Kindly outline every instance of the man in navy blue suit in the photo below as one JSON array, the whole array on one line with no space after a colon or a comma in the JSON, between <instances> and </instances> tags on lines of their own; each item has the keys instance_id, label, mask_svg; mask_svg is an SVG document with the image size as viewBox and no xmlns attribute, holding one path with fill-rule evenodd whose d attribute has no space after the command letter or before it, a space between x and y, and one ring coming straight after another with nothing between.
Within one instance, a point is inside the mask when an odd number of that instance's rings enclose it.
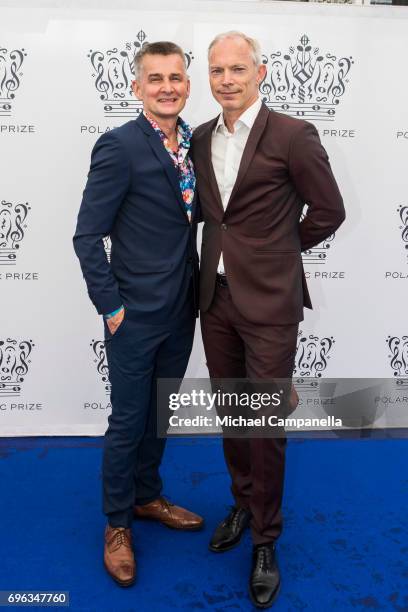
<instances>
[{"instance_id":1,"label":"man in navy blue suit","mask_svg":"<svg viewBox=\"0 0 408 612\"><path fill-rule=\"evenodd\" d=\"M108 519L105 535L104 563L109 574L122 586L130 586L135 581L135 563L130 528L133 517L156 520L171 528L193 530L201 528L204 521L198 515L171 503L161 495L162 484L159 472L165 441L157 437L157 412L156 383L158 378L181 379L185 373L192 346L197 310L197 289L198 261L195 224L196 205L194 168L189 155L191 128L178 117L188 98L190 87L184 54L181 48L170 42L146 44L134 58L135 80L132 85L135 95L143 101L144 111L138 118L101 136L93 148L90 170L79 213L74 245L92 302L104 319L106 351L110 374L112 411L105 437L103 463L103 489L104 511ZM103 237L111 236L112 247L110 265L105 254Z\"/></svg>"}]
</instances>

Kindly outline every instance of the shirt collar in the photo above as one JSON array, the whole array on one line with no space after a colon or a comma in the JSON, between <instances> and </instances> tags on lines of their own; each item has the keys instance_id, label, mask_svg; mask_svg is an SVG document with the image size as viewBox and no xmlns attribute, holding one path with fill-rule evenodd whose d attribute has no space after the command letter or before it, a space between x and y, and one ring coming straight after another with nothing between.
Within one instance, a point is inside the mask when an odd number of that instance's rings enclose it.
<instances>
[{"instance_id":1,"label":"shirt collar","mask_svg":"<svg viewBox=\"0 0 408 612\"><path fill-rule=\"evenodd\" d=\"M262 100L258 97L256 101L238 118L234 125L234 133L241 125L245 125L249 130L252 129L253 125L262 105ZM221 112L218 118L214 131L215 134L222 125L222 130L227 130L224 120L223 112Z\"/></svg>"},{"instance_id":2,"label":"shirt collar","mask_svg":"<svg viewBox=\"0 0 408 612\"><path fill-rule=\"evenodd\" d=\"M190 146L192 135L192 128L179 116L177 120L177 137L179 145L186 149L190 148ZM151 125L155 131L159 133L163 141L167 139L165 135L157 123L149 114L149 113L143 110L144 115Z\"/></svg>"}]
</instances>

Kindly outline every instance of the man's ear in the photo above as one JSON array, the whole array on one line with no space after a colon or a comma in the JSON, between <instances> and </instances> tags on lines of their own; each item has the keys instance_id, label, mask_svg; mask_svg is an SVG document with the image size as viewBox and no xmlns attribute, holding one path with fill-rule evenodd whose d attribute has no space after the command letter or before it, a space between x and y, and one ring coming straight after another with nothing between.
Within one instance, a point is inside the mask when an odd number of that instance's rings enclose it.
<instances>
[{"instance_id":1,"label":"man's ear","mask_svg":"<svg viewBox=\"0 0 408 612\"><path fill-rule=\"evenodd\" d=\"M131 84L132 90L135 97L141 100L141 92L139 83L137 80L133 80Z\"/></svg>"},{"instance_id":2,"label":"man's ear","mask_svg":"<svg viewBox=\"0 0 408 612\"><path fill-rule=\"evenodd\" d=\"M267 70L265 64L261 64L258 68L257 79L258 86L259 85L261 81L265 78Z\"/></svg>"},{"instance_id":3,"label":"man's ear","mask_svg":"<svg viewBox=\"0 0 408 612\"><path fill-rule=\"evenodd\" d=\"M190 80L187 76L187 99L190 95L191 85Z\"/></svg>"}]
</instances>

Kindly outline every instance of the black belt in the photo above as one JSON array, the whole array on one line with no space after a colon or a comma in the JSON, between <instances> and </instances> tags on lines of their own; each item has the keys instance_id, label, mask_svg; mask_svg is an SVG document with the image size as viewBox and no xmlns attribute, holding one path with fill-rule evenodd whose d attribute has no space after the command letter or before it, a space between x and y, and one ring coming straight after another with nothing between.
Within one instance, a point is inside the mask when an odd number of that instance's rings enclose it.
<instances>
[{"instance_id":1,"label":"black belt","mask_svg":"<svg viewBox=\"0 0 408 612\"><path fill-rule=\"evenodd\" d=\"M225 274L221 274L217 273L216 276L216 284L222 287L227 288L228 286L227 278Z\"/></svg>"}]
</instances>

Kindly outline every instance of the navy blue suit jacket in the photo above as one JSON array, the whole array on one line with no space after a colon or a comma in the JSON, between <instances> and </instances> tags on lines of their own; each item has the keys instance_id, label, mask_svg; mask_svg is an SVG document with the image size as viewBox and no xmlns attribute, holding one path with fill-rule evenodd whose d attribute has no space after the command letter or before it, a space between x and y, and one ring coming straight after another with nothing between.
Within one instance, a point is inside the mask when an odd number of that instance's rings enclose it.
<instances>
[{"instance_id":1,"label":"navy blue suit jacket","mask_svg":"<svg viewBox=\"0 0 408 612\"><path fill-rule=\"evenodd\" d=\"M196 197L193 203L193 221L190 225L185 211L176 170L158 135L142 113L138 118L102 135L93 148L89 174L80 209L74 240L75 251L78 256L91 300L100 314L108 314L122 305L138 313L141 321L161 323L177 317L188 296L193 278L195 303L198 304L197 295L198 257L196 249ZM110 265L105 252L103 237L111 236L112 247Z\"/></svg>"}]
</instances>

